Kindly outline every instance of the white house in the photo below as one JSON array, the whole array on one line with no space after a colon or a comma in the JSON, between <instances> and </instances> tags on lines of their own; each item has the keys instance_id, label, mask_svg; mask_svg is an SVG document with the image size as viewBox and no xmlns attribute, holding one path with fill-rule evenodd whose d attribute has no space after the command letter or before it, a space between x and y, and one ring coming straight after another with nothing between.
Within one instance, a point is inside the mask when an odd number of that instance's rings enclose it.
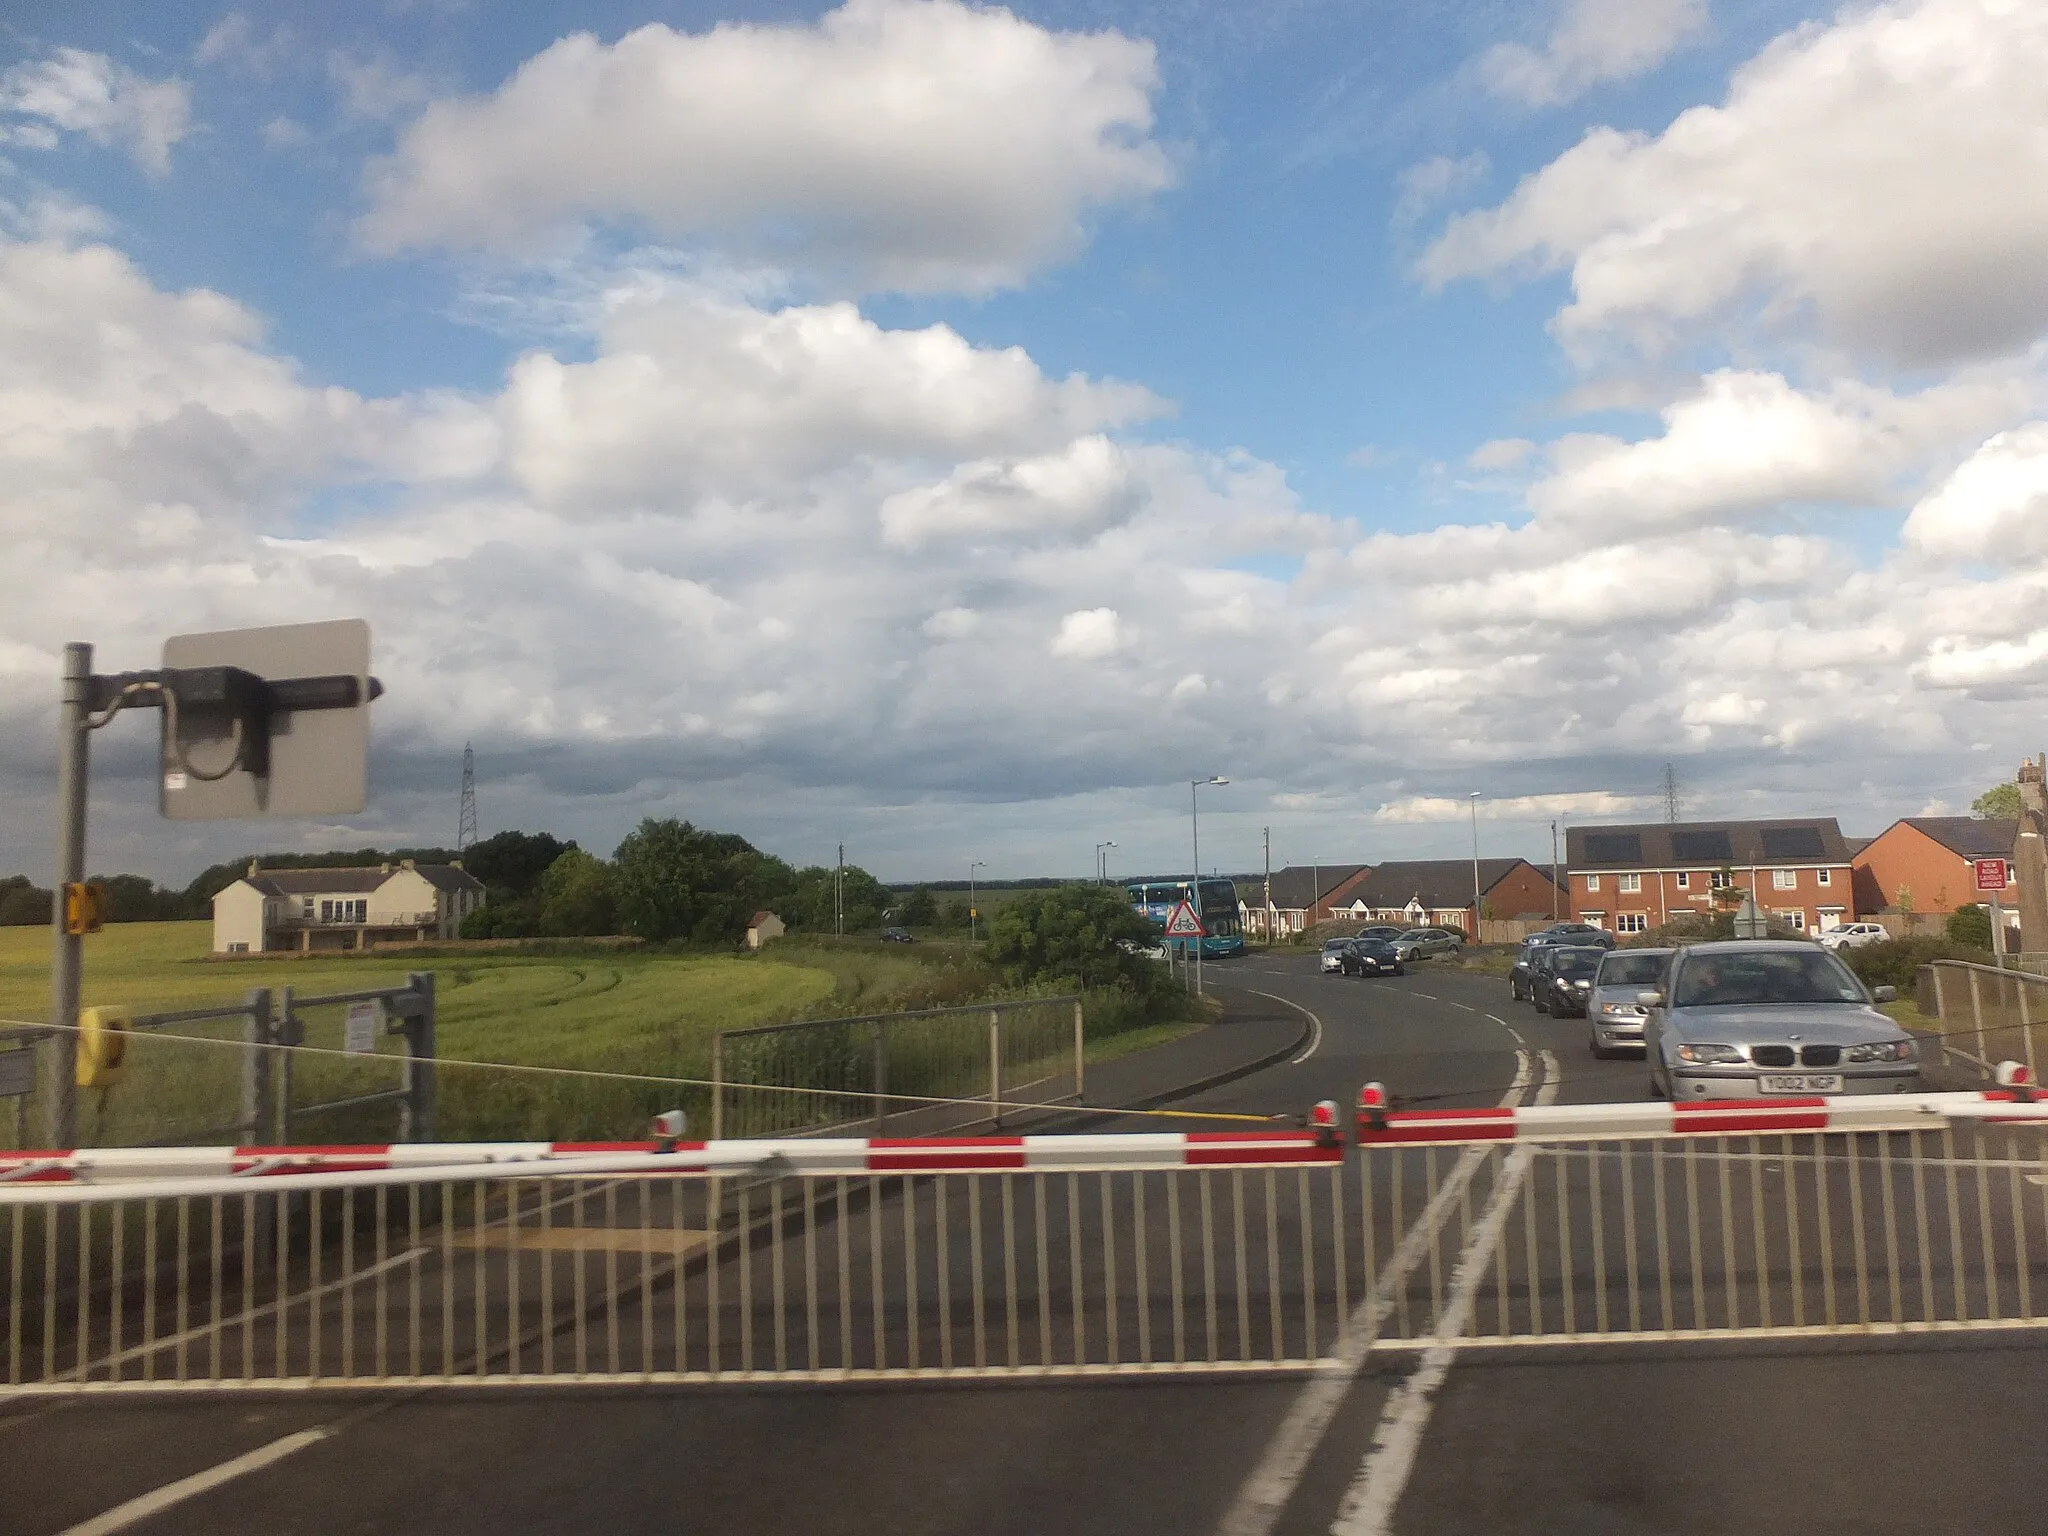
<instances>
[{"instance_id":1,"label":"white house","mask_svg":"<svg viewBox=\"0 0 2048 1536\"><path fill-rule=\"evenodd\" d=\"M213 897L214 953L281 951L361 950L382 943L458 938L463 919L484 903L484 886L457 863L446 865L417 865L410 859L374 867L264 871L253 861L245 875Z\"/></svg>"},{"instance_id":2,"label":"white house","mask_svg":"<svg viewBox=\"0 0 2048 1536\"><path fill-rule=\"evenodd\" d=\"M745 938L748 948L758 950L767 941L784 936L786 928L782 920L772 911L757 911L750 919Z\"/></svg>"}]
</instances>

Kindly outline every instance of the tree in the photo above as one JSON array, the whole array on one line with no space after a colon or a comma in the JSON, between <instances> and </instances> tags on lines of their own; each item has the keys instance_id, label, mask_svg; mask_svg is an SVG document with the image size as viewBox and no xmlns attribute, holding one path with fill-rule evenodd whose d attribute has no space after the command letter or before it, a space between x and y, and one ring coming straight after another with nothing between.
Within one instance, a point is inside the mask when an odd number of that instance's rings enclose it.
<instances>
[{"instance_id":1,"label":"tree","mask_svg":"<svg viewBox=\"0 0 2048 1536\"><path fill-rule=\"evenodd\" d=\"M931 927L937 924L939 914L936 900L929 886L921 885L914 888L901 902L898 915L899 921L906 927Z\"/></svg>"},{"instance_id":2,"label":"tree","mask_svg":"<svg viewBox=\"0 0 2048 1536\"><path fill-rule=\"evenodd\" d=\"M622 841L614 855L619 919L626 932L657 941L685 937L704 942L737 941L752 913L790 894L795 877L783 861L764 855L737 834L704 831L685 821L649 819Z\"/></svg>"},{"instance_id":3,"label":"tree","mask_svg":"<svg viewBox=\"0 0 2048 1536\"><path fill-rule=\"evenodd\" d=\"M552 936L585 936L610 934L617 930L617 888L613 867L589 853L571 845L540 877L538 895L540 932Z\"/></svg>"},{"instance_id":4,"label":"tree","mask_svg":"<svg viewBox=\"0 0 2048 1536\"><path fill-rule=\"evenodd\" d=\"M1993 786L1975 799L1971 806L1972 814L1980 818L2015 820L2021 815L2022 803L2018 785L2013 782L2005 782Z\"/></svg>"},{"instance_id":5,"label":"tree","mask_svg":"<svg viewBox=\"0 0 2048 1536\"><path fill-rule=\"evenodd\" d=\"M48 924L52 918L52 892L36 886L25 876L11 876L0 880L0 926L30 926Z\"/></svg>"},{"instance_id":6,"label":"tree","mask_svg":"<svg viewBox=\"0 0 2048 1536\"><path fill-rule=\"evenodd\" d=\"M543 876L563 854L577 847L573 841L565 842L547 834L528 834L510 829L473 844L462 856L464 869L493 892L520 898L535 894Z\"/></svg>"},{"instance_id":7,"label":"tree","mask_svg":"<svg viewBox=\"0 0 2048 1536\"><path fill-rule=\"evenodd\" d=\"M1992 926L1988 910L1982 904L1970 903L1957 908L1948 918L1945 925L1946 935L1951 942L1980 950L1992 950Z\"/></svg>"},{"instance_id":8,"label":"tree","mask_svg":"<svg viewBox=\"0 0 2048 1536\"><path fill-rule=\"evenodd\" d=\"M989 922L987 955L1014 985L1045 981L1077 987L1118 987L1146 994L1161 984L1162 967L1119 943L1148 947L1159 942L1155 925L1132 907L1122 891L1088 884L1070 884L1053 889L1024 892L998 912Z\"/></svg>"},{"instance_id":9,"label":"tree","mask_svg":"<svg viewBox=\"0 0 2048 1536\"><path fill-rule=\"evenodd\" d=\"M841 870L831 866L809 866L794 872L790 889L782 895L779 913L792 928L824 933L833 933L837 909L849 934L873 928L881 923L881 914L892 902L894 894L860 866L848 865ZM835 909L835 885L840 906Z\"/></svg>"}]
</instances>

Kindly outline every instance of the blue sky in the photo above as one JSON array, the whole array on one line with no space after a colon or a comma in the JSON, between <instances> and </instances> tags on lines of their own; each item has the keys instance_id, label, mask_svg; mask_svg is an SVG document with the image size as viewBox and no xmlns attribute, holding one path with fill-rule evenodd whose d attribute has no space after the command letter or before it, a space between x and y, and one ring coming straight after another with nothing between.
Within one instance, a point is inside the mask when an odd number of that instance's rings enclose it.
<instances>
[{"instance_id":1,"label":"blue sky","mask_svg":"<svg viewBox=\"0 0 2048 1536\"><path fill-rule=\"evenodd\" d=\"M1562 0L1541 6L1047 4L1001 11L928 0L823 6L15 6L0 39L0 362L18 426L0 430L0 514L18 553L0 591L0 770L10 789L0 866L45 863L50 679L64 639L95 638L107 667L146 665L164 633L301 617L368 616L385 678L370 814L346 826L166 828L147 814L146 753L133 723L104 734L95 862L175 875L227 850L448 836L461 743L478 744L487 824L547 826L604 850L644 814L686 814L805 860L839 842L885 876L942 875L972 856L1014 872L1085 872L1102 838L1161 868L1180 856L1187 777L1227 771L1204 854L1248 868L1270 824L1281 862L1462 852L1467 790L1483 791L1487 851L1547 854L1550 819L1648 815L1667 760L1697 814L1836 814L1854 831L1969 798L2029 751L2026 705L2048 676L2047 435L2040 418L2042 103L2026 84L2048 41L2030 8L1967 0L1824 8L1711 0Z\"/></svg>"}]
</instances>

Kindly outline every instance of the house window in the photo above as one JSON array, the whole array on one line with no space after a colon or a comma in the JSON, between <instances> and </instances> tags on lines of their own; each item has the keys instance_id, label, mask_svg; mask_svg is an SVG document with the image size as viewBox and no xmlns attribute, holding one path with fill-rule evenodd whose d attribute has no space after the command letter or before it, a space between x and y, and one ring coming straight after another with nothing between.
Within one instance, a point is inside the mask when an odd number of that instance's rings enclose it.
<instances>
[{"instance_id":1,"label":"house window","mask_svg":"<svg viewBox=\"0 0 2048 1536\"><path fill-rule=\"evenodd\" d=\"M1781 890L1797 889L1797 871L1788 869L1777 869L1772 871L1772 884L1774 889Z\"/></svg>"},{"instance_id":2,"label":"house window","mask_svg":"<svg viewBox=\"0 0 2048 1536\"><path fill-rule=\"evenodd\" d=\"M1600 888L1600 877L1596 874L1586 876L1586 891L1591 892L1598 892Z\"/></svg>"},{"instance_id":3,"label":"house window","mask_svg":"<svg viewBox=\"0 0 2048 1536\"><path fill-rule=\"evenodd\" d=\"M1795 931L1803 932L1805 928L1805 915L1802 909L1773 910L1772 916L1785 926Z\"/></svg>"},{"instance_id":4,"label":"house window","mask_svg":"<svg viewBox=\"0 0 2048 1536\"><path fill-rule=\"evenodd\" d=\"M1720 890L1732 888L1735 884L1735 877L1732 871L1726 870L1709 872L1709 886L1714 890Z\"/></svg>"},{"instance_id":5,"label":"house window","mask_svg":"<svg viewBox=\"0 0 2048 1536\"><path fill-rule=\"evenodd\" d=\"M2014 864L2007 860L2004 865L2004 879L2007 886L2011 886L2014 882L2015 878Z\"/></svg>"},{"instance_id":6,"label":"house window","mask_svg":"<svg viewBox=\"0 0 2048 1536\"><path fill-rule=\"evenodd\" d=\"M249 944L245 941L231 941L227 946L227 952L234 954L244 954L249 952Z\"/></svg>"},{"instance_id":7,"label":"house window","mask_svg":"<svg viewBox=\"0 0 2048 1536\"><path fill-rule=\"evenodd\" d=\"M1831 885L1831 876L1833 872L1829 869L1823 868L1816 871L1816 883L1821 887L1827 887Z\"/></svg>"},{"instance_id":8,"label":"house window","mask_svg":"<svg viewBox=\"0 0 2048 1536\"><path fill-rule=\"evenodd\" d=\"M1689 888L1690 876L1689 872L1676 872L1675 879L1676 888L1682 890Z\"/></svg>"},{"instance_id":9,"label":"house window","mask_svg":"<svg viewBox=\"0 0 2048 1536\"><path fill-rule=\"evenodd\" d=\"M1622 893L1639 893L1641 889L1641 875L1637 873L1626 873L1617 876L1617 890Z\"/></svg>"},{"instance_id":10,"label":"house window","mask_svg":"<svg viewBox=\"0 0 2048 1536\"><path fill-rule=\"evenodd\" d=\"M329 922L334 921L334 911L336 903L329 899L322 899L319 904L319 917L321 922Z\"/></svg>"},{"instance_id":11,"label":"house window","mask_svg":"<svg viewBox=\"0 0 2048 1536\"><path fill-rule=\"evenodd\" d=\"M1649 926L1646 913L1639 911L1623 911L1616 915L1616 932L1623 934L1636 934L1646 932Z\"/></svg>"}]
</instances>

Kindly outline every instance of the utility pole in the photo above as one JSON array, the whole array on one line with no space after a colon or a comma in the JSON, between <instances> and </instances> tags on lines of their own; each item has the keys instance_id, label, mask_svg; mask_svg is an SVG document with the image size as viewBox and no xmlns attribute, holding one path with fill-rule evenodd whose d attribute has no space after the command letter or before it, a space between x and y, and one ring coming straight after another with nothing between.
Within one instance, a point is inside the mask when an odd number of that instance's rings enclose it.
<instances>
[{"instance_id":1,"label":"utility pole","mask_svg":"<svg viewBox=\"0 0 2048 1536\"><path fill-rule=\"evenodd\" d=\"M1273 905L1271 897L1271 857L1270 826L1262 828L1264 854L1263 915L1262 924L1267 942L1271 944L1273 937Z\"/></svg>"},{"instance_id":2,"label":"utility pole","mask_svg":"<svg viewBox=\"0 0 2048 1536\"><path fill-rule=\"evenodd\" d=\"M1664 798L1667 824L1676 824L1681 820L1680 782L1672 763L1668 762L1664 765L1662 777L1662 793Z\"/></svg>"},{"instance_id":3,"label":"utility pole","mask_svg":"<svg viewBox=\"0 0 2048 1536\"><path fill-rule=\"evenodd\" d=\"M57 1030L43 1057L48 1146L67 1149L76 1145L76 1051L82 963L82 937L69 931L65 912L66 888L84 881L90 729L88 722L93 647L76 641L65 646L60 701L57 849L53 887L53 954L50 1022Z\"/></svg>"},{"instance_id":4,"label":"utility pole","mask_svg":"<svg viewBox=\"0 0 2048 1536\"><path fill-rule=\"evenodd\" d=\"M1552 879L1553 883L1552 906L1552 917L1554 921L1558 918L1559 864L1558 822L1554 817L1551 822L1552 856Z\"/></svg>"},{"instance_id":5,"label":"utility pole","mask_svg":"<svg viewBox=\"0 0 2048 1536\"><path fill-rule=\"evenodd\" d=\"M977 914L975 877L974 872L978 867L985 867L985 861L977 861L970 862L969 868L970 888L970 943L974 942L976 929L976 918Z\"/></svg>"},{"instance_id":6,"label":"utility pole","mask_svg":"<svg viewBox=\"0 0 2048 1536\"><path fill-rule=\"evenodd\" d=\"M1469 794L1472 819L1472 865L1473 877L1472 930L1470 937L1476 945L1478 939L1481 899L1479 864L1479 852L1476 813L1481 793L1476 791Z\"/></svg>"},{"instance_id":7,"label":"utility pole","mask_svg":"<svg viewBox=\"0 0 2048 1536\"><path fill-rule=\"evenodd\" d=\"M838 845L837 864L835 870L835 935L843 936L843 887L844 865L844 847L843 842Z\"/></svg>"}]
</instances>

